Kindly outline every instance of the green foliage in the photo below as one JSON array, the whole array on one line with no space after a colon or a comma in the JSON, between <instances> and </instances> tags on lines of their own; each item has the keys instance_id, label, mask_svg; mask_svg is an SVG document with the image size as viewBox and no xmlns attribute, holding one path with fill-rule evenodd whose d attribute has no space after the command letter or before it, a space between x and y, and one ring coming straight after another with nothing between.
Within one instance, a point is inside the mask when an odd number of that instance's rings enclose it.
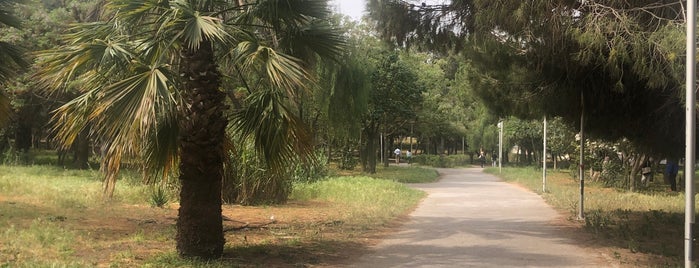
<instances>
[{"instance_id":1,"label":"green foliage","mask_svg":"<svg viewBox=\"0 0 699 268\"><path fill-rule=\"evenodd\" d=\"M153 187L150 191L150 202L151 206L162 208L166 205L167 205L170 200L169 194L167 192L163 187L155 186L157 187Z\"/></svg>"},{"instance_id":2,"label":"green foliage","mask_svg":"<svg viewBox=\"0 0 699 268\"><path fill-rule=\"evenodd\" d=\"M351 150L343 150L341 153L341 157L339 165L339 168L343 170L352 170L357 166L358 162L354 154Z\"/></svg>"},{"instance_id":3,"label":"green foliage","mask_svg":"<svg viewBox=\"0 0 699 268\"><path fill-rule=\"evenodd\" d=\"M316 200L337 203L350 208L351 212L344 216L343 220L358 224L367 224L370 218L376 224L382 224L386 223L396 216L413 207L425 194L420 191L410 188L402 184L388 180L365 177L339 177L308 184L295 184L291 198L295 200Z\"/></svg>"},{"instance_id":4,"label":"green foliage","mask_svg":"<svg viewBox=\"0 0 699 268\"><path fill-rule=\"evenodd\" d=\"M318 150L315 154L313 161L305 162L297 162L294 170L292 176L292 182L313 182L318 181L323 179L327 176L328 172L328 161L326 153Z\"/></svg>"},{"instance_id":5,"label":"green foliage","mask_svg":"<svg viewBox=\"0 0 699 268\"><path fill-rule=\"evenodd\" d=\"M559 116L567 123L578 123L584 106L585 128L588 135L610 140L628 139L642 151L674 156L681 152L682 145L684 111L680 105L684 81L682 74L683 59L679 57L684 49L684 19L682 3L675 1L576 1L453 1L445 6L412 5L408 2L395 0L371 0L368 6L371 17L378 21L376 26L383 39L398 44L411 44L430 51L446 52L452 49L463 53L469 65L468 81L476 96L494 113L500 116L513 115L525 119ZM442 29L460 29L446 32Z\"/></svg>"},{"instance_id":6,"label":"green foliage","mask_svg":"<svg viewBox=\"0 0 699 268\"><path fill-rule=\"evenodd\" d=\"M75 253L72 248L76 235L74 232L66 229L62 226L59 219L55 219L36 218L28 228L22 228L11 224L6 227L5 223L0 223L0 226L4 226L3 230L0 234L0 266L10 266L14 263L20 264L24 264L28 267L50 267L52 263L58 260L68 259ZM66 261L76 267L80 264L76 262Z\"/></svg>"},{"instance_id":7,"label":"green foliage","mask_svg":"<svg viewBox=\"0 0 699 268\"><path fill-rule=\"evenodd\" d=\"M389 166L377 170L377 173L372 174L368 175L373 178L390 180L402 183L427 183L434 182L440 177L437 171L431 168L415 167L403 167Z\"/></svg>"},{"instance_id":8,"label":"green foliage","mask_svg":"<svg viewBox=\"0 0 699 268\"><path fill-rule=\"evenodd\" d=\"M420 165L435 167L444 168L449 168L467 166L471 164L471 158L467 155L435 155L422 154L413 156L413 162Z\"/></svg>"},{"instance_id":9,"label":"green foliage","mask_svg":"<svg viewBox=\"0 0 699 268\"><path fill-rule=\"evenodd\" d=\"M229 156L228 163L225 168L226 173L223 184L223 199L226 203L247 205L264 204L278 204L286 202L291 189L292 183L289 169L283 170L270 170L263 157L260 157L254 148L253 142L247 141L239 145L237 150L229 152Z\"/></svg>"}]
</instances>

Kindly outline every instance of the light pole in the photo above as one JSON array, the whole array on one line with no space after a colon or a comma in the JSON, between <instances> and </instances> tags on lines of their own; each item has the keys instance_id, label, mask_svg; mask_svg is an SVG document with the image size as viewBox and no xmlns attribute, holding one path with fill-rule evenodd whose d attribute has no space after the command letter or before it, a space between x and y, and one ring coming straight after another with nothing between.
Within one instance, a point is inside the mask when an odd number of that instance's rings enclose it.
<instances>
[{"instance_id":1,"label":"light pole","mask_svg":"<svg viewBox=\"0 0 699 268\"><path fill-rule=\"evenodd\" d=\"M579 178L580 179L579 184L579 188L580 192L579 197L579 204L578 217L577 215L578 220L585 220L584 207L584 178L585 174L584 157L585 144L584 131L584 94L581 89L581 103L580 126L580 141Z\"/></svg>"},{"instance_id":2,"label":"light pole","mask_svg":"<svg viewBox=\"0 0 699 268\"><path fill-rule=\"evenodd\" d=\"M504 121L502 120L500 120L497 125L499 129L499 152L498 163L499 171L501 174L502 170L502 166L503 152L502 148L503 138L503 133Z\"/></svg>"},{"instance_id":3,"label":"light pole","mask_svg":"<svg viewBox=\"0 0 699 268\"><path fill-rule=\"evenodd\" d=\"M684 235L685 263L685 267L693 267L693 227L695 220L694 170L695 158L695 134L696 121L695 106L696 100L695 91L696 73L695 75L696 63L696 0L687 0L687 13L685 17L687 23L686 38L686 79L685 83L686 99L685 108L686 116L685 129L686 127L685 152L685 165L684 169L685 183L685 230Z\"/></svg>"},{"instance_id":4,"label":"light pole","mask_svg":"<svg viewBox=\"0 0 699 268\"><path fill-rule=\"evenodd\" d=\"M543 153L542 157L543 161L543 181L542 192L546 192L547 169L547 120L546 116L544 116L543 127Z\"/></svg>"},{"instance_id":5,"label":"light pole","mask_svg":"<svg viewBox=\"0 0 699 268\"><path fill-rule=\"evenodd\" d=\"M411 122L410 139L410 147L409 151L412 153L414 153L413 148L413 127L414 123L412 122Z\"/></svg>"}]
</instances>

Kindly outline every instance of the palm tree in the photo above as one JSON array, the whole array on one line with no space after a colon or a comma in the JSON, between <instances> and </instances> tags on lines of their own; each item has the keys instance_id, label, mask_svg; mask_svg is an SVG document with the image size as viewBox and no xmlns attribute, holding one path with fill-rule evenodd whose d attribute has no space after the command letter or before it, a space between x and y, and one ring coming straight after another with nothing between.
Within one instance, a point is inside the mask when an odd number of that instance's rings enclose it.
<instances>
[{"instance_id":1,"label":"palm tree","mask_svg":"<svg viewBox=\"0 0 699 268\"><path fill-rule=\"evenodd\" d=\"M27 63L24 59L22 50L11 43L1 40L0 41L0 63L0 84L15 75L18 68L16 67L26 67ZM19 2L19 0L0 0L0 28L5 26L17 28L20 28L21 24L20 20L16 17L12 15L11 10L15 4ZM1 125L7 122L11 113L10 100L0 91L0 125Z\"/></svg>"},{"instance_id":2,"label":"palm tree","mask_svg":"<svg viewBox=\"0 0 699 268\"><path fill-rule=\"evenodd\" d=\"M338 32L325 21L328 11L326 0L267 0L255 1L175 0L113 0L106 4L103 21L76 25L73 33L67 37L65 46L41 53L43 70L39 74L47 88L62 89L69 81L81 89L82 94L57 110L54 117L58 138L65 144L70 144L80 132L90 126L92 136L109 144L104 165L107 169L106 188L108 192L119 169L122 156L135 155L143 158L147 168L158 174L166 174L177 164L181 187L177 226L177 249L180 256L208 259L221 257L224 243L221 208L221 187L226 144L230 144L225 133L230 118L243 136L254 136L258 148L272 165L279 165L302 144L299 121L288 111L295 94L313 84L311 78L312 59L341 55L343 42ZM245 95L221 90L224 78L244 88ZM234 116L228 117L227 104L235 105Z\"/></svg>"}]
</instances>

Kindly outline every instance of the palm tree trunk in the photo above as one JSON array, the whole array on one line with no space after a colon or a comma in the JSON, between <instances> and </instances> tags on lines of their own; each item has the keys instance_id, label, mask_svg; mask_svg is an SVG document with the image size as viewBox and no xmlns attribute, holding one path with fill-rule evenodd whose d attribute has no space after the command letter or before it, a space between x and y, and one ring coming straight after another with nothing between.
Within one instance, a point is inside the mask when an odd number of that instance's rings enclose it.
<instances>
[{"instance_id":1,"label":"palm tree trunk","mask_svg":"<svg viewBox=\"0 0 699 268\"><path fill-rule=\"evenodd\" d=\"M180 124L179 144L181 161L179 166L181 187L177 226L177 249L180 256L207 259L221 258L225 240L223 234L221 200L223 169L223 147L225 135L226 121L223 115L225 109L223 92L219 91L220 75L214 60L213 49L208 41L204 41L198 50L184 49L180 70L185 82L183 95L184 101L183 115Z\"/></svg>"}]
</instances>

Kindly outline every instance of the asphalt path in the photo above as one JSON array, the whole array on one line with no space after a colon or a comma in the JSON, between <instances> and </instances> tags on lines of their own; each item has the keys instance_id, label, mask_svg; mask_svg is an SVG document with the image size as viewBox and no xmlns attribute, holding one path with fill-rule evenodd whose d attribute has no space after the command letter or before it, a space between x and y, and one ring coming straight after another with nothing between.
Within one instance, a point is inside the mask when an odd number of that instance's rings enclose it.
<instances>
[{"instance_id":1,"label":"asphalt path","mask_svg":"<svg viewBox=\"0 0 699 268\"><path fill-rule=\"evenodd\" d=\"M412 187L426 191L428 195L399 230L385 239L350 267L608 267L612 266L602 255L588 248L577 246L574 240L566 237L562 229L554 223L562 217L536 194L519 187L503 182L491 175L483 173L481 168L470 168L466 169L438 169L442 177L439 182L427 184L411 184Z\"/></svg>"}]
</instances>

